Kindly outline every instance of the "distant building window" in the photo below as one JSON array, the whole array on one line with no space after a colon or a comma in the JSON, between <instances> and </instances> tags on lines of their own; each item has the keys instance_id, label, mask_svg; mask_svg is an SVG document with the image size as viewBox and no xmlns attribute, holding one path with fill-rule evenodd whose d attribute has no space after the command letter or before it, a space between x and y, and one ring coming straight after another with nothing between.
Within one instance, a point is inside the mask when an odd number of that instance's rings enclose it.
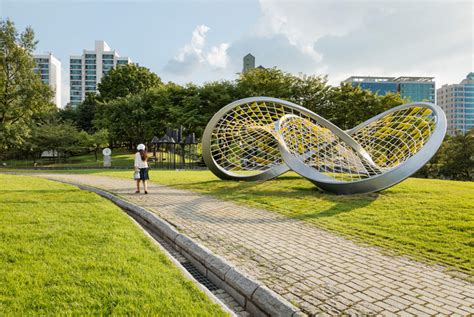
<instances>
[{"instance_id":1,"label":"distant building window","mask_svg":"<svg viewBox=\"0 0 474 317\"><path fill-rule=\"evenodd\" d=\"M70 64L82 64L82 60L80 59L71 59L70 62Z\"/></svg>"}]
</instances>

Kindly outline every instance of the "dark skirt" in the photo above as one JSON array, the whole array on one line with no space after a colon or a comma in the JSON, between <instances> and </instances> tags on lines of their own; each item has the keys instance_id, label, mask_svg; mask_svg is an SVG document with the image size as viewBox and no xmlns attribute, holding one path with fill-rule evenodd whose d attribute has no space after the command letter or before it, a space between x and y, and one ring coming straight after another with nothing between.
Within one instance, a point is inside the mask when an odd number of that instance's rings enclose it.
<instances>
[{"instance_id":1,"label":"dark skirt","mask_svg":"<svg viewBox=\"0 0 474 317\"><path fill-rule=\"evenodd\" d=\"M149 180L148 168L140 168L139 170L140 176L140 180Z\"/></svg>"}]
</instances>

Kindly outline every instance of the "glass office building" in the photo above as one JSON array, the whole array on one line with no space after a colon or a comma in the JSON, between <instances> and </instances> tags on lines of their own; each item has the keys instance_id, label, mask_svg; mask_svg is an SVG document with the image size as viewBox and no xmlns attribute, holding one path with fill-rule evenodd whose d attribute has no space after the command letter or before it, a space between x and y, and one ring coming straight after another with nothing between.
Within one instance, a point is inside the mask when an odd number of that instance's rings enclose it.
<instances>
[{"instance_id":1,"label":"glass office building","mask_svg":"<svg viewBox=\"0 0 474 317\"><path fill-rule=\"evenodd\" d=\"M398 77L382 77L360 76L352 76L343 81L344 82L350 83L354 86L360 86L362 89L369 90L380 95L384 95L388 93L399 93L402 97L410 100L411 101L420 101L435 102L435 82L433 81L433 77L410 77L406 76Z\"/></svg>"},{"instance_id":2,"label":"glass office building","mask_svg":"<svg viewBox=\"0 0 474 317\"><path fill-rule=\"evenodd\" d=\"M251 54L250 53L245 56L244 55L243 62L243 68L242 72L246 72L247 71L255 68L255 57Z\"/></svg>"},{"instance_id":3,"label":"glass office building","mask_svg":"<svg viewBox=\"0 0 474 317\"><path fill-rule=\"evenodd\" d=\"M70 104L74 106L80 103L84 100L87 93L95 93L102 77L110 71L114 66L125 64L130 64L131 62L130 58L126 57L120 57L118 53L114 50L111 50L105 41L95 41L95 50L91 51L84 50L82 55L74 56L70 56Z\"/></svg>"},{"instance_id":4,"label":"glass office building","mask_svg":"<svg viewBox=\"0 0 474 317\"><path fill-rule=\"evenodd\" d=\"M465 133L473 128L474 128L474 72L470 72L459 84L444 85L437 90L437 99L438 103L442 108L445 111L448 123L448 134L453 135L457 133Z\"/></svg>"}]
</instances>

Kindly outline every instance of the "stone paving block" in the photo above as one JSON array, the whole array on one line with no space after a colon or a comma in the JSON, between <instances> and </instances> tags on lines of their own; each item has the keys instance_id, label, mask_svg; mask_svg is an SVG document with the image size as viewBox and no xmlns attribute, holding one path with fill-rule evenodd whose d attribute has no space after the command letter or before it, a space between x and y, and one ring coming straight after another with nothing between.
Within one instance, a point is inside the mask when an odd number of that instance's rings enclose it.
<instances>
[{"instance_id":1,"label":"stone paving block","mask_svg":"<svg viewBox=\"0 0 474 317\"><path fill-rule=\"evenodd\" d=\"M206 275L208 279L218 287L218 288L225 289L225 284L223 280L221 279L216 275L209 270L208 269Z\"/></svg>"},{"instance_id":2,"label":"stone paving block","mask_svg":"<svg viewBox=\"0 0 474 317\"><path fill-rule=\"evenodd\" d=\"M226 291L234 298L237 303L243 307L247 306L246 305L247 300L246 300L245 296L244 296L226 283L224 283L223 286Z\"/></svg>"},{"instance_id":3,"label":"stone paving block","mask_svg":"<svg viewBox=\"0 0 474 317\"><path fill-rule=\"evenodd\" d=\"M181 247L186 249L188 253L189 253L198 260L202 263L205 263L205 261L212 253L208 250L197 244L186 236L180 234L180 235L177 236L175 240L176 244Z\"/></svg>"},{"instance_id":4,"label":"stone paving block","mask_svg":"<svg viewBox=\"0 0 474 317\"><path fill-rule=\"evenodd\" d=\"M269 289L263 286L259 286L252 296L252 300L260 307L265 310L269 312L271 316L291 316L297 309L293 306L285 301L281 296L275 293Z\"/></svg>"},{"instance_id":5,"label":"stone paving block","mask_svg":"<svg viewBox=\"0 0 474 317\"><path fill-rule=\"evenodd\" d=\"M258 283L248 276L232 268L226 273L225 277L225 281L230 285L239 291L243 294L248 298L251 298L254 292L258 287Z\"/></svg>"},{"instance_id":6,"label":"stone paving block","mask_svg":"<svg viewBox=\"0 0 474 317\"><path fill-rule=\"evenodd\" d=\"M222 279L226 278L225 277L225 275L231 268L231 267L227 262L226 260L219 256L218 256L213 255L206 258L205 263L206 267L211 270L218 276Z\"/></svg>"},{"instance_id":7,"label":"stone paving block","mask_svg":"<svg viewBox=\"0 0 474 317\"><path fill-rule=\"evenodd\" d=\"M262 310L252 303L251 302L247 302L247 304L245 308L251 315L251 316L260 317L267 317L270 315L265 314ZM290 314L289 316L291 316Z\"/></svg>"}]
</instances>

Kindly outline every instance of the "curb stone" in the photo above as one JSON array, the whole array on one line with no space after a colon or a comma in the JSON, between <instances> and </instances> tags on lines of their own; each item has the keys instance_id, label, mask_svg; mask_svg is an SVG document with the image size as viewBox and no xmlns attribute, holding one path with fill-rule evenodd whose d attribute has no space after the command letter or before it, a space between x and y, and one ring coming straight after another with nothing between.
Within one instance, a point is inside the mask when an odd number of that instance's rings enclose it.
<instances>
[{"instance_id":1,"label":"curb stone","mask_svg":"<svg viewBox=\"0 0 474 317\"><path fill-rule=\"evenodd\" d=\"M197 243L185 235L179 232L164 220L160 218L155 214L141 207L126 201L109 192L95 187L68 182L64 182L78 187L81 189L93 192L112 201L118 206L130 212L146 221L163 236L175 245L175 247L183 250L201 264L210 274L218 278L222 287L226 289L237 300L244 303L243 307L254 316L306 316L298 308L260 282L253 279L238 270L224 259L216 255L212 251ZM55 178L50 180L57 181Z\"/></svg>"}]
</instances>

